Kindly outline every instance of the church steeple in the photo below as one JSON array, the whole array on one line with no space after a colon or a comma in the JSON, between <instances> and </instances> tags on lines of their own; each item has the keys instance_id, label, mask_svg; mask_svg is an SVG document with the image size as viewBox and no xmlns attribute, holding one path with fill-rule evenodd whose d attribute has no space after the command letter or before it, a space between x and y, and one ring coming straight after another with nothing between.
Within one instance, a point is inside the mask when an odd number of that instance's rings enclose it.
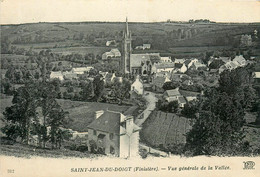
<instances>
[{"instance_id":1,"label":"church steeple","mask_svg":"<svg viewBox=\"0 0 260 177\"><path fill-rule=\"evenodd\" d=\"M125 28L126 37L129 37L129 33L128 24L128 18L126 16L126 30Z\"/></svg>"},{"instance_id":2,"label":"church steeple","mask_svg":"<svg viewBox=\"0 0 260 177\"><path fill-rule=\"evenodd\" d=\"M132 38L131 40L131 32L129 31L128 24L128 20L126 16L126 18L125 28L124 32L122 44L122 52L121 69L122 73L127 74L125 73L130 73L130 55L132 51L131 42Z\"/></svg>"}]
</instances>

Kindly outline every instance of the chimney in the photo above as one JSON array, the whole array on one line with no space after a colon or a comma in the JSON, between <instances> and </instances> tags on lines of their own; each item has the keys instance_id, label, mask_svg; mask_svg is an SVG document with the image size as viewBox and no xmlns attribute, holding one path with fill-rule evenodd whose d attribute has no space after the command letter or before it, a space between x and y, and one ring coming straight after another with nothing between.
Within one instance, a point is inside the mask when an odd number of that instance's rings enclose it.
<instances>
[{"instance_id":1,"label":"chimney","mask_svg":"<svg viewBox=\"0 0 260 177\"><path fill-rule=\"evenodd\" d=\"M133 116L130 116L126 118L126 133L127 131L128 135L131 135L133 132L133 127L134 129L133 125L134 127Z\"/></svg>"},{"instance_id":2,"label":"chimney","mask_svg":"<svg viewBox=\"0 0 260 177\"><path fill-rule=\"evenodd\" d=\"M96 111L95 114L95 118L98 119L102 114L103 116L104 111L102 110L98 111Z\"/></svg>"}]
</instances>

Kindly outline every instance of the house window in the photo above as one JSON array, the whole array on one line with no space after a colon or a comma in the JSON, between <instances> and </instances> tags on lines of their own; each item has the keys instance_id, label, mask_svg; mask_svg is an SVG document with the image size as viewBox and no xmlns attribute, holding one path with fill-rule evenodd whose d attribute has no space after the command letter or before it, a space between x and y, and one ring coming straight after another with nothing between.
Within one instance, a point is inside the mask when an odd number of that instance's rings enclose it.
<instances>
[{"instance_id":1,"label":"house window","mask_svg":"<svg viewBox=\"0 0 260 177\"><path fill-rule=\"evenodd\" d=\"M112 140L114 137L113 133L110 133L109 138L110 136L110 140Z\"/></svg>"},{"instance_id":2,"label":"house window","mask_svg":"<svg viewBox=\"0 0 260 177\"><path fill-rule=\"evenodd\" d=\"M114 147L110 146L110 154L115 154L115 150Z\"/></svg>"},{"instance_id":3,"label":"house window","mask_svg":"<svg viewBox=\"0 0 260 177\"><path fill-rule=\"evenodd\" d=\"M93 132L93 135L96 135L97 133L95 129Z\"/></svg>"}]
</instances>

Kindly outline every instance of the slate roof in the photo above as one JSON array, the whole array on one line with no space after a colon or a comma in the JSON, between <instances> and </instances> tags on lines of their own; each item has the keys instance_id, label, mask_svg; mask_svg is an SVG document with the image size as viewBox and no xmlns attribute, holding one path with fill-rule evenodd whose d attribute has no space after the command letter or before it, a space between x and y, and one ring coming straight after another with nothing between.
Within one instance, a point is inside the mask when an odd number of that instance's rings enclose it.
<instances>
[{"instance_id":1,"label":"slate roof","mask_svg":"<svg viewBox=\"0 0 260 177\"><path fill-rule=\"evenodd\" d=\"M186 101L184 97L183 96L179 96L178 98L178 102L181 103L186 103Z\"/></svg>"},{"instance_id":2,"label":"slate roof","mask_svg":"<svg viewBox=\"0 0 260 177\"><path fill-rule=\"evenodd\" d=\"M173 63L158 63L160 64L156 64L155 66L157 69L170 68L174 68L175 64Z\"/></svg>"},{"instance_id":3,"label":"slate roof","mask_svg":"<svg viewBox=\"0 0 260 177\"><path fill-rule=\"evenodd\" d=\"M159 53L148 53L144 54L131 54L130 57L130 66L133 67L141 67L142 60L143 62L147 61L151 61L152 63L152 64L156 62L159 62L160 61L160 57Z\"/></svg>"},{"instance_id":4,"label":"slate roof","mask_svg":"<svg viewBox=\"0 0 260 177\"><path fill-rule=\"evenodd\" d=\"M101 131L111 133L119 134L120 128L120 113L111 112L109 111L105 111L99 118L94 120L91 124L87 126L87 128Z\"/></svg>"},{"instance_id":5,"label":"slate roof","mask_svg":"<svg viewBox=\"0 0 260 177\"><path fill-rule=\"evenodd\" d=\"M165 77L162 77L160 76L155 78L153 84L154 82L154 85L161 87L162 87L165 82Z\"/></svg>"},{"instance_id":6,"label":"slate roof","mask_svg":"<svg viewBox=\"0 0 260 177\"><path fill-rule=\"evenodd\" d=\"M186 97L191 96L197 96L201 93L198 92L195 92L183 90L179 90L179 91L181 95Z\"/></svg>"},{"instance_id":7,"label":"slate roof","mask_svg":"<svg viewBox=\"0 0 260 177\"><path fill-rule=\"evenodd\" d=\"M166 94L170 97L171 96L180 96L181 95L178 88L170 90L166 90Z\"/></svg>"}]
</instances>

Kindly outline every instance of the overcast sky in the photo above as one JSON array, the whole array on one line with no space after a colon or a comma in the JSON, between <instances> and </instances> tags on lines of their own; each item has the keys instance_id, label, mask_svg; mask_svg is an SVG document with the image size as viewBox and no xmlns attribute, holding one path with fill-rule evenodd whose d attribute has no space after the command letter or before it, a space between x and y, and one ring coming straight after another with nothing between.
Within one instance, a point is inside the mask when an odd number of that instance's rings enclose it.
<instances>
[{"instance_id":1,"label":"overcast sky","mask_svg":"<svg viewBox=\"0 0 260 177\"><path fill-rule=\"evenodd\" d=\"M136 22L144 22L165 21L168 19L179 21L186 21L190 19L207 19L219 22L260 22L260 0L0 0L1 4L0 15L0 24L12 24L38 22L62 22L93 21L125 21L125 17L128 16L129 21Z\"/></svg>"}]
</instances>

